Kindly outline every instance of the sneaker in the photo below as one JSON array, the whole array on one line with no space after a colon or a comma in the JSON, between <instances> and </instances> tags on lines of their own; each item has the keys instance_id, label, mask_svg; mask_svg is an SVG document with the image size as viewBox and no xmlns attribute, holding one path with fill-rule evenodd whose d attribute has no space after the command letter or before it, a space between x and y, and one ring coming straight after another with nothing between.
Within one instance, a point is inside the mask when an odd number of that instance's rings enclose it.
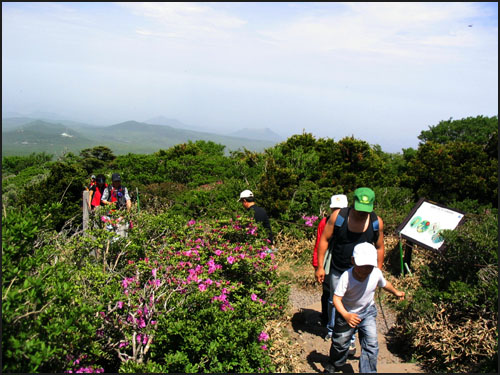
<instances>
[{"instance_id":1,"label":"sneaker","mask_svg":"<svg viewBox=\"0 0 500 375\"><path fill-rule=\"evenodd\" d=\"M350 345L348 353L349 356L354 356L356 352L356 349L355 342L352 342Z\"/></svg>"},{"instance_id":2,"label":"sneaker","mask_svg":"<svg viewBox=\"0 0 500 375\"><path fill-rule=\"evenodd\" d=\"M329 332L324 338L325 341L329 341L332 340L332 333Z\"/></svg>"}]
</instances>

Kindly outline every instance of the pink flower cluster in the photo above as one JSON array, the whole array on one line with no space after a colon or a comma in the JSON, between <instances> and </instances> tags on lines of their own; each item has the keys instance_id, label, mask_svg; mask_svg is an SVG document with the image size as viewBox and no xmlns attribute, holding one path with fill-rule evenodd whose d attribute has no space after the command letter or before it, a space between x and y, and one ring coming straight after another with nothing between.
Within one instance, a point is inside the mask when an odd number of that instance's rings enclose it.
<instances>
[{"instance_id":1,"label":"pink flower cluster","mask_svg":"<svg viewBox=\"0 0 500 375\"><path fill-rule=\"evenodd\" d=\"M318 220L318 217L316 216L302 216L302 219L306 220L305 221L305 225L311 227L313 226L314 222Z\"/></svg>"}]
</instances>

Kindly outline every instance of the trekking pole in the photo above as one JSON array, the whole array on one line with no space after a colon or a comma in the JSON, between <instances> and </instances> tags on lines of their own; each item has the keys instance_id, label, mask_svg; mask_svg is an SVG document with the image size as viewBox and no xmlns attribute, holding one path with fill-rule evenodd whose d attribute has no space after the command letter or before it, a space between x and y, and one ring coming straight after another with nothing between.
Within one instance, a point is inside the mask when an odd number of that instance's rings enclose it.
<instances>
[{"instance_id":1,"label":"trekking pole","mask_svg":"<svg viewBox=\"0 0 500 375\"><path fill-rule=\"evenodd\" d=\"M388 332L389 330L389 329L386 319L384 311L382 305L380 295L380 288L377 292L378 296L378 300L382 314L387 330Z\"/></svg>"},{"instance_id":2,"label":"trekking pole","mask_svg":"<svg viewBox=\"0 0 500 375\"><path fill-rule=\"evenodd\" d=\"M139 195L138 188L136 187L137 203L137 208L138 212L140 212L140 208Z\"/></svg>"},{"instance_id":3,"label":"trekking pole","mask_svg":"<svg viewBox=\"0 0 500 375\"><path fill-rule=\"evenodd\" d=\"M401 270L401 275L404 275L403 255L402 245L402 241L401 234L399 236L399 248L400 252Z\"/></svg>"}]
</instances>

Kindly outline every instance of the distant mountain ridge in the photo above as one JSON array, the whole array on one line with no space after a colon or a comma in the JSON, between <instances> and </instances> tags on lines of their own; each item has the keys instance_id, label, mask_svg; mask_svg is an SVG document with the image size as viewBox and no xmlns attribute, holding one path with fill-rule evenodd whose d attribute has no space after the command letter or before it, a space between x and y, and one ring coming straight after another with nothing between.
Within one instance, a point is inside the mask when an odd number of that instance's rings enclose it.
<instances>
[{"instance_id":1,"label":"distant mountain ridge","mask_svg":"<svg viewBox=\"0 0 500 375\"><path fill-rule=\"evenodd\" d=\"M269 140L273 141L280 142L284 140L284 138L271 130L272 129L266 128L243 128L243 129L233 132L229 134L230 136L241 137L249 139L264 140Z\"/></svg>"},{"instance_id":2,"label":"distant mountain ridge","mask_svg":"<svg viewBox=\"0 0 500 375\"><path fill-rule=\"evenodd\" d=\"M25 155L35 152L44 152L55 154L70 151L77 154L83 149L101 145L109 147L117 155L129 153L141 153L146 154L155 152L161 149L167 149L175 145L200 140L210 141L226 146L226 152L245 148L249 150L259 152L275 145L276 141L255 139L234 135L225 135L185 129L181 129L167 125L156 125L134 121L128 121L108 126L101 127L64 120L51 122L27 118L2 119L2 155Z\"/></svg>"}]
</instances>

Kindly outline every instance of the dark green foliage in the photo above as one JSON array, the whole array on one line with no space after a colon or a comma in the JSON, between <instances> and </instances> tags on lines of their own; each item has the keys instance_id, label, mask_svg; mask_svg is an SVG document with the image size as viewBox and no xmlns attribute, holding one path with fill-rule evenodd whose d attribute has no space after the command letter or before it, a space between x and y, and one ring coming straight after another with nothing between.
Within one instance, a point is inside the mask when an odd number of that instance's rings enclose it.
<instances>
[{"instance_id":1,"label":"dark green foliage","mask_svg":"<svg viewBox=\"0 0 500 375\"><path fill-rule=\"evenodd\" d=\"M2 352L4 372L43 372L55 369L64 369L68 362L66 358L77 347L92 350L93 344L91 338L96 331L92 323L92 310L87 305L77 301L76 296L77 285L74 281L75 272L70 263L57 261L61 256L60 247L56 246L56 238L43 230L45 226L40 216L28 210L9 210L8 215L3 217L2 236L2 283L4 288L2 295Z\"/></svg>"},{"instance_id":2,"label":"dark green foliage","mask_svg":"<svg viewBox=\"0 0 500 375\"><path fill-rule=\"evenodd\" d=\"M401 187L374 187L375 197L374 210L382 219L384 223L384 233L388 235L390 234L394 234L396 229L403 221L415 204L412 191L409 189ZM352 194L348 195L351 203L353 200Z\"/></svg>"},{"instance_id":3,"label":"dark green foliage","mask_svg":"<svg viewBox=\"0 0 500 375\"><path fill-rule=\"evenodd\" d=\"M20 194L19 201L24 205L38 205L42 206L46 203L62 203L65 208L60 211L55 229L60 230L65 222L72 218L76 217L77 222L82 219L80 215L82 202L82 186L84 186L87 174L79 164L65 161L57 161L50 165L48 176L44 179L31 185L25 187L24 191Z\"/></svg>"},{"instance_id":4,"label":"dark green foliage","mask_svg":"<svg viewBox=\"0 0 500 375\"><path fill-rule=\"evenodd\" d=\"M416 156L409 164L408 174L414 178L414 189L418 195L445 204L454 201L466 199L475 199L482 204L491 204L496 207L498 203L497 195L498 175L498 159L491 159L483 150L483 146L472 143L458 142L450 142L444 145L432 142L428 142L420 146Z\"/></svg>"},{"instance_id":5,"label":"dark green foliage","mask_svg":"<svg viewBox=\"0 0 500 375\"><path fill-rule=\"evenodd\" d=\"M113 161L117 157L113 154L112 150L107 147L103 146L97 146L97 147L85 149L80 152L80 156L83 158L81 162L88 174L96 174L96 170L97 171L105 167L109 162Z\"/></svg>"},{"instance_id":6,"label":"dark green foliage","mask_svg":"<svg viewBox=\"0 0 500 375\"><path fill-rule=\"evenodd\" d=\"M52 160L53 156L44 152L40 153L33 153L28 156L7 156L2 158L2 174L7 175L11 173L13 174L17 174L27 168L34 166L38 167Z\"/></svg>"},{"instance_id":7,"label":"dark green foliage","mask_svg":"<svg viewBox=\"0 0 500 375\"><path fill-rule=\"evenodd\" d=\"M434 126L429 126L429 130L420 132L422 133L418 137L423 143L432 142L441 144L445 144L451 142L468 142L480 145L486 145L489 141L492 134L498 131L498 117L496 116L490 117L479 116L475 117L469 117L458 120L452 120L452 117L448 120L439 122L439 124Z\"/></svg>"}]
</instances>

